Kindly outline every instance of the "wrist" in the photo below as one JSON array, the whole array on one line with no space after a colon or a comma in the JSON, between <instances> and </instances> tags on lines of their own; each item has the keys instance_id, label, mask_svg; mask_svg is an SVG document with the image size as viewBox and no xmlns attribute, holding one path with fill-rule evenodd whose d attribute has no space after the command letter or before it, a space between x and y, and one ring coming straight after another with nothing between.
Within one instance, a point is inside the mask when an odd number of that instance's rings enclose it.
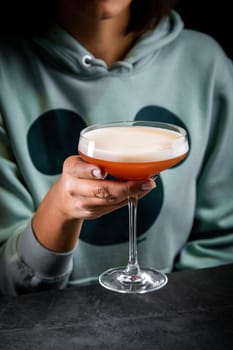
<instances>
[{"instance_id":1,"label":"wrist","mask_svg":"<svg viewBox=\"0 0 233 350\"><path fill-rule=\"evenodd\" d=\"M32 228L36 238L40 243L41 245L50 250L57 252L66 252L72 250L75 246L79 237L83 221L82 219L75 218L71 218L66 215L62 212L55 206L47 205L47 201L43 201L32 219Z\"/></svg>"}]
</instances>

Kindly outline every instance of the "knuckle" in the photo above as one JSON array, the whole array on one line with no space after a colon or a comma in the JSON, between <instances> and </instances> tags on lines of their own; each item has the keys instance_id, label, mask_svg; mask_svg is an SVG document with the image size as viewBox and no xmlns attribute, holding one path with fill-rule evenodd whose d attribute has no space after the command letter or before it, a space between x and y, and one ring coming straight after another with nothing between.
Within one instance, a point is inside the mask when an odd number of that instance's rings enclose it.
<instances>
[{"instance_id":1,"label":"knuckle","mask_svg":"<svg viewBox=\"0 0 233 350\"><path fill-rule=\"evenodd\" d=\"M92 209L88 207L87 203L84 201L78 201L75 206L75 212L79 213L80 216L84 219L92 219L94 215L94 213Z\"/></svg>"},{"instance_id":2,"label":"knuckle","mask_svg":"<svg viewBox=\"0 0 233 350\"><path fill-rule=\"evenodd\" d=\"M107 187L102 186L98 186L93 189L93 196L97 198L106 199L112 198L111 197L111 196L109 192Z\"/></svg>"},{"instance_id":3,"label":"knuckle","mask_svg":"<svg viewBox=\"0 0 233 350\"><path fill-rule=\"evenodd\" d=\"M76 201L75 205L74 206L76 211L80 211L83 212L87 211L86 205L81 201Z\"/></svg>"},{"instance_id":4,"label":"knuckle","mask_svg":"<svg viewBox=\"0 0 233 350\"><path fill-rule=\"evenodd\" d=\"M76 196L75 186L74 185L72 177L68 174L62 174L59 181L60 181L61 187L63 191L66 195L67 197L71 197L71 198Z\"/></svg>"},{"instance_id":5,"label":"knuckle","mask_svg":"<svg viewBox=\"0 0 233 350\"><path fill-rule=\"evenodd\" d=\"M95 218L95 217L94 213L90 210L85 210L83 214L85 219L91 219Z\"/></svg>"},{"instance_id":6,"label":"knuckle","mask_svg":"<svg viewBox=\"0 0 233 350\"><path fill-rule=\"evenodd\" d=\"M77 178L82 177L89 177L89 169L90 165L81 160L82 159L77 156L68 156L63 163L63 173L66 173Z\"/></svg>"},{"instance_id":7,"label":"knuckle","mask_svg":"<svg viewBox=\"0 0 233 350\"><path fill-rule=\"evenodd\" d=\"M74 156L70 156L66 158L63 163L63 170L67 170L73 167L74 165L75 162L76 164L76 158L78 157Z\"/></svg>"},{"instance_id":8,"label":"knuckle","mask_svg":"<svg viewBox=\"0 0 233 350\"><path fill-rule=\"evenodd\" d=\"M90 209L86 209L84 210L83 211L83 216L84 218L89 220L94 219L95 219L101 216L101 214L96 210Z\"/></svg>"}]
</instances>

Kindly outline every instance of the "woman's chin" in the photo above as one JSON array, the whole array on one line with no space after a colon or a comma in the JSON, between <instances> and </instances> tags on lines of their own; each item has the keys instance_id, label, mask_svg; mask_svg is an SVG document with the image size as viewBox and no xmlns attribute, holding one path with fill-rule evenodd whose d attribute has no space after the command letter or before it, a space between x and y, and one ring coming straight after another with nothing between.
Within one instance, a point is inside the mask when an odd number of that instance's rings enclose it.
<instances>
[{"instance_id":1,"label":"woman's chin","mask_svg":"<svg viewBox=\"0 0 233 350\"><path fill-rule=\"evenodd\" d=\"M110 19L116 17L120 15L129 9L130 4L132 0L97 0L90 2L86 2L83 9L84 10L86 15L93 18L100 19Z\"/></svg>"}]
</instances>

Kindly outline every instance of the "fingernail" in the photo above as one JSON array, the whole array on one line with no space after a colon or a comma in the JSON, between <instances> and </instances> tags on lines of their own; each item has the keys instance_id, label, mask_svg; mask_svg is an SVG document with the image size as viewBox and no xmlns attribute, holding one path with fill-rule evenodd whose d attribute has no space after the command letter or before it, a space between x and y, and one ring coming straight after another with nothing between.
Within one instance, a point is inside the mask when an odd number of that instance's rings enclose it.
<instances>
[{"instance_id":1,"label":"fingernail","mask_svg":"<svg viewBox=\"0 0 233 350\"><path fill-rule=\"evenodd\" d=\"M96 168L92 170L92 175L97 178L102 178L102 174L100 169L98 168Z\"/></svg>"},{"instance_id":2,"label":"fingernail","mask_svg":"<svg viewBox=\"0 0 233 350\"><path fill-rule=\"evenodd\" d=\"M141 185L141 189L147 191L145 190L150 190L156 187L156 186L155 182L149 180L147 181L142 183Z\"/></svg>"},{"instance_id":3,"label":"fingernail","mask_svg":"<svg viewBox=\"0 0 233 350\"><path fill-rule=\"evenodd\" d=\"M96 168L92 170L92 175L97 178L100 179L105 179L107 175L107 173L102 169Z\"/></svg>"}]
</instances>

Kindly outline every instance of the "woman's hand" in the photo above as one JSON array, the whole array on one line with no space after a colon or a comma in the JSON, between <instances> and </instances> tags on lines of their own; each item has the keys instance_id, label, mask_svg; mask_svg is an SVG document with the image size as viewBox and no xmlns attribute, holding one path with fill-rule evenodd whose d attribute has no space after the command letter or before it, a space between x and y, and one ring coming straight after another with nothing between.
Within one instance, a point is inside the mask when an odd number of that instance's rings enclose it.
<instances>
[{"instance_id":1,"label":"woman's hand","mask_svg":"<svg viewBox=\"0 0 233 350\"><path fill-rule=\"evenodd\" d=\"M60 185L64 192L66 204L63 208L66 212L67 218L92 219L97 218L113 211L127 204L128 196L136 196L140 198L146 194L150 190L155 187L154 181L150 179L143 181L127 181L125 182L105 179L105 174L97 166L82 161L80 157L74 156L67 158L64 164L63 173L59 181Z\"/></svg>"},{"instance_id":2,"label":"woman's hand","mask_svg":"<svg viewBox=\"0 0 233 350\"><path fill-rule=\"evenodd\" d=\"M33 219L32 226L37 238L43 245L49 249L57 251L68 251L74 247L81 231L82 223L84 219L94 219L107 214L128 204L128 196L142 198L156 186L152 179L148 179L144 181L118 181L105 179L105 175L100 168L93 164L86 163L78 156L71 156L66 159L63 166L63 171L58 181L54 184L41 203Z\"/></svg>"}]
</instances>

